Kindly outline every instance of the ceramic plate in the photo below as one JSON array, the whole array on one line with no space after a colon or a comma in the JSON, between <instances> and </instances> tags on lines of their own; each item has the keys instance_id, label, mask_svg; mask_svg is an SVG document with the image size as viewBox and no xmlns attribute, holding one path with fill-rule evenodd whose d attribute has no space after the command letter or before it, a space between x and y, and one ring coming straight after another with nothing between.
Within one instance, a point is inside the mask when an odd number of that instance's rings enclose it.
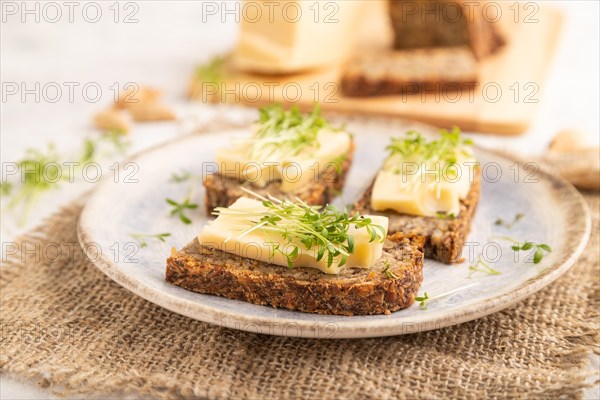
<instances>
[{"instance_id":1,"label":"ceramic plate","mask_svg":"<svg viewBox=\"0 0 600 400\"><path fill-rule=\"evenodd\" d=\"M105 179L87 202L79 224L79 240L89 256L103 272L119 284L147 300L182 315L226 327L267 334L316 338L348 338L396 335L440 328L478 318L503 309L543 288L568 270L582 251L590 232L589 212L582 198L572 186L561 179L536 169L535 165L518 162L478 148L476 154L482 166L483 178L481 198L464 253L465 263L449 266L430 260L425 261L423 283L419 293L427 292L430 299L425 310L417 304L389 315L344 317L310 314L256 305L215 296L193 293L165 282L165 262L173 246L178 249L192 240L207 221L203 205L204 190L201 184L201 174L212 171L215 150L246 134L246 130L236 129L189 136L144 152L123 165L119 174ZM350 125L349 130L355 133L357 149L344 192L335 202L339 207L355 201L371 180L381 163L389 137L403 132L407 125L374 124ZM194 222L187 226L168 214L170 209L164 198L183 199L191 189L192 200L200 206L188 213ZM527 240L550 245L554 249L537 264L532 263L533 251L515 252L510 249L512 243L506 236L522 241ZM164 242L149 238L144 248L131 234L155 234L172 233ZM480 256L499 274L491 274L469 269ZM178 183L172 181L172 174L183 171L194 173L194 179ZM510 223L518 213L524 216L510 228L494 224L498 217Z\"/></svg>"}]
</instances>

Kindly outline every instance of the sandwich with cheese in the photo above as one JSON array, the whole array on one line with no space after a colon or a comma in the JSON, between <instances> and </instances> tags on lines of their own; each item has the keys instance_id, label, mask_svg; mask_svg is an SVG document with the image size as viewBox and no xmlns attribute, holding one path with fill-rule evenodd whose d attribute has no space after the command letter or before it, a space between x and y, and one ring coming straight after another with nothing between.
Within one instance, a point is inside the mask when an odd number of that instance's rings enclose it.
<instances>
[{"instance_id":1,"label":"sandwich with cheese","mask_svg":"<svg viewBox=\"0 0 600 400\"><path fill-rule=\"evenodd\" d=\"M251 136L235 141L229 146L218 150L216 155L217 167L216 173L205 177L204 184L206 191L206 205L208 214L215 208L229 206L244 194L244 188L262 195L269 194L278 198L299 199L311 205L325 205L341 190L352 161L354 146L352 135L341 128L332 126L320 113L317 104L311 113L303 114L295 107L285 111L280 105L270 105L259 110L259 119L253 124Z\"/></svg>"},{"instance_id":2,"label":"sandwich with cheese","mask_svg":"<svg viewBox=\"0 0 600 400\"><path fill-rule=\"evenodd\" d=\"M424 238L400 233L388 236L388 217L351 214L330 205L323 208L310 205L299 199L281 200L245 190L245 196L238 199L229 207L218 207L213 211L217 218L207 224L193 241L180 251L174 251L167 261L166 280L185 289L273 307L324 314L348 315L388 314L412 304L422 281L423 253Z\"/></svg>"},{"instance_id":3,"label":"sandwich with cheese","mask_svg":"<svg viewBox=\"0 0 600 400\"><path fill-rule=\"evenodd\" d=\"M389 219L388 233L402 232L406 234L419 235L425 237L425 256L448 264L461 261L461 254L470 229L471 223L480 195L480 169L472 151L472 142L462 137L459 129L455 128L451 131L442 130L439 139L428 140L418 132L410 131L404 138L393 138L387 149L389 154L373 182L356 205L355 210L360 213L385 216Z\"/></svg>"}]
</instances>

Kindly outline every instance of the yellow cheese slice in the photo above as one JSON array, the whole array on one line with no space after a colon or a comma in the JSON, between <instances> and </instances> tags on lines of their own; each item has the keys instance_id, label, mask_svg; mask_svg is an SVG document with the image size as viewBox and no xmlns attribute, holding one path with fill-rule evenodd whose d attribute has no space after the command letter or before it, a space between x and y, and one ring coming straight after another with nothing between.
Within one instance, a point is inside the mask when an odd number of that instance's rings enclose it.
<instances>
[{"instance_id":1,"label":"yellow cheese slice","mask_svg":"<svg viewBox=\"0 0 600 400\"><path fill-rule=\"evenodd\" d=\"M243 215L237 215L233 212L219 215L216 219L207 223L198 237L199 242L232 254L261 261L283 266L288 266L286 257L282 254L273 250L274 245L278 244L280 248L289 251L293 250L292 246L287 245L287 240L278 235L266 233L258 229L244 235L241 235L254 225L258 215L266 209L261 202L250 198L242 197L229 207L229 210L237 210L244 211ZM354 252L348 256L346 264L340 268L338 259L334 259L333 265L328 268L326 255L321 261L316 261L316 248L307 249L300 244L300 250L293 264L297 267L312 267L329 274L338 274L342 268L350 267L359 268L370 268L381 257L383 250L383 243L378 240L371 242L366 228L357 228L350 226L347 233L354 238ZM372 219L373 224L382 226L387 233L388 223L388 218L380 216L365 216ZM255 217L247 216L248 212L255 212Z\"/></svg>"},{"instance_id":2,"label":"yellow cheese slice","mask_svg":"<svg viewBox=\"0 0 600 400\"><path fill-rule=\"evenodd\" d=\"M473 162L459 163L460 173L455 177L451 177L446 180L429 175L411 175L399 173L395 171L381 170L377 176L373 188L371 199L371 207L377 211L393 210L399 213L421 216L435 216L439 213L452 214L458 217L460 210L460 200L466 198L471 186L473 175Z\"/></svg>"},{"instance_id":3,"label":"yellow cheese slice","mask_svg":"<svg viewBox=\"0 0 600 400\"><path fill-rule=\"evenodd\" d=\"M351 145L351 137L347 132L337 131L324 128L317 133L317 140L318 146L308 148L299 154L292 154L277 150L272 151L271 147L265 150L266 156L259 160L254 159L248 154L250 142L243 142L231 148L222 148L217 151L216 157L219 173L223 176L250 182L262 187L271 181L282 180L281 190L285 192L293 192L317 180L320 173L331 174L335 169L334 161L349 153Z\"/></svg>"}]
</instances>

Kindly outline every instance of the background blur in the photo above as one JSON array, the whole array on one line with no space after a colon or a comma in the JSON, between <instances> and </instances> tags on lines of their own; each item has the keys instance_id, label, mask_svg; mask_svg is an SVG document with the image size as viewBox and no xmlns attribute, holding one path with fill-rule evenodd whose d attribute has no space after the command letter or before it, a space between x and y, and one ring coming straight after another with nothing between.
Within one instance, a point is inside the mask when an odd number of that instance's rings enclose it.
<instances>
[{"instance_id":1,"label":"background blur","mask_svg":"<svg viewBox=\"0 0 600 400\"><path fill-rule=\"evenodd\" d=\"M97 23L85 22L81 6L73 11L73 22L69 22L66 8L62 7L63 15L57 23L50 23L42 18L37 23L34 15L3 15L0 44L2 55L0 64L2 82L24 83L28 89L36 83L55 82L63 86L63 97L55 103L42 100L37 104L33 95L28 95L24 103L18 94L2 98L2 160L12 159L28 145L40 140L65 138L65 142L82 137L85 129L90 129L90 115L112 101L111 86L115 83L137 82L158 86L164 90L168 100L183 101L188 80L194 66L234 47L238 28L233 14L219 15L202 20L202 1L138 1L119 3L119 16L115 14L113 2L99 2L103 14ZM564 10L566 18L554 63L551 67L537 120L528 134L511 142L525 142L534 137L542 141L553 132L563 127L580 128L598 135L600 126L598 120L599 98L599 3L594 1L545 2ZM83 99L82 88L88 82L96 82L103 91L97 104ZM65 82L77 82L81 85L74 88L74 101L70 103ZM226 2L233 11L234 5Z\"/></svg>"}]
</instances>

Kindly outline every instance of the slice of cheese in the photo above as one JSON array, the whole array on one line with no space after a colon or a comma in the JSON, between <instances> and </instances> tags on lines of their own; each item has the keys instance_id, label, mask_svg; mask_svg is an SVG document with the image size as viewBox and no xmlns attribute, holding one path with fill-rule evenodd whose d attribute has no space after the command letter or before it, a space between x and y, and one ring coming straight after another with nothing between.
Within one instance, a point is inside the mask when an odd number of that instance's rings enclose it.
<instances>
[{"instance_id":1,"label":"slice of cheese","mask_svg":"<svg viewBox=\"0 0 600 400\"><path fill-rule=\"evenodd\" d=\"M335 161L349 153L351 145L351 138L348 133L324 128L317 133L317 146L307 148L299 154L286 153L277 149L271 153L272 147L265 148L264 155L258 159L253 159L249 152L249 141L245 141L231 148L222 148L217 151L216 158L220 175L250 182L262 187L273 180L282 180L281 190L285 192L293 192L317 180L320 173L330 174L334 172L336 167Z\"/></svg>"},{"instance_id":2,"label":"slice of cheese","mask_svg":"<svg viewBox=\"0 0 600 400\"><path fill-rule=\"evenodd\" d=\"M411 175L399 173L395 171L382 170L378 173L373 187L371 199L371 207L377 211L393 210L399 213L421 216L435 216L439 213L453 214L458 217L460 210L460 200L466 198L471 186L473 175L473 162L459 163L460 171L457 177L453 177L445 180L440 177L437 178L433 175Z\"/></svg>"},{"instance_id":3,"label":"slice of cheese","mask_svg":"<svg viewBox=\"0 0 600 400\"><path fill-rule=\"evenodd\" d=\"M287 251L292 251L294 247L287 244L287 240L276 234L257 229L247 234L241 235L256 224L265 208L260 201L248 198L242 197L229 207L230 213L220 215L214 220L207 223L198 237L200 243L240 256L287 267L287 259L282 253L273 251L274 244ZM348 257L345 265L339 268L339 258L334 259L333 264L328 268L327 263L327 256L317 262L315 248L309 249L300 244L300 250L293 264L297 267L312 267L329 274L338 274L344 267L369 268L381 257L383 250L383 243L378 240L371 242L366 228L357 228L350 226L347 233L354 238L354 251ZM366 216L372 219L373 224L382 226L387 232L388 224L388 218L380 216ZM243 211L243 214L236 215L236 211ZM247 215L253 213L252 217Z\"/></svg>"},{"instance_id":4,"label":"slice of cheese","mask_svg":"<svg viewBox=\"0 0 600 400\"><path fill-rule=\"evenodd\" d=\"M342 1L316 2L308 1L256 2L247 0L242 2L242 16L239 40L233 55L233 62L238 69L246 71L264 73L291 73L328 65L332 63L343 61L349 54L355 43L355 30L363 9L367 2L359 1Z\"/></svg>"}]
</instances>

